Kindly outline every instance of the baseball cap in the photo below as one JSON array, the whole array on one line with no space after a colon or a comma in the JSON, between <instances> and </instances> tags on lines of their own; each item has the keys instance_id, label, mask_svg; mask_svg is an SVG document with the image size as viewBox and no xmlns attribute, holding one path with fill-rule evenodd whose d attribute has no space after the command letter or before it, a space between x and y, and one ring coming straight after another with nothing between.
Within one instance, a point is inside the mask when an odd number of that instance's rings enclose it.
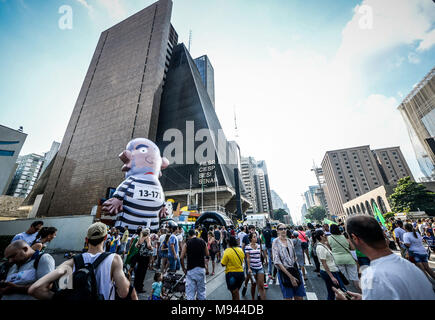
<instances>
[{"instance_id":1,"label":"baseball cap","mask_svg":"<svg viewBox=\"0 0 435 320\"><path fill-rule=\"evenodd\" d=\"M87 233L87 237L89 240L94 239L98 239L102 238L107 235L107 229L106 225L100 222L96 222L89 227Z\"/></svg>"}]
</instances>

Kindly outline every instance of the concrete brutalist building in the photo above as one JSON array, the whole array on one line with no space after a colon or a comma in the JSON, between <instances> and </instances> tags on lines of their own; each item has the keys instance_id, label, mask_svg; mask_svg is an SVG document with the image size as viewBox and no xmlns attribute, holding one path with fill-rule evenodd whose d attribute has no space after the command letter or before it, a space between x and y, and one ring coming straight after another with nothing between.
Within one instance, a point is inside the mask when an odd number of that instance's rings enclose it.
<instances>
[{"instance_id":1,"label":"concrete brutalist building","mask_svg":"<svg viewBox=\"0 0 435 320\"><path fill-rule=\"evenodd\" d=\"M46 216L89 214L92 207L103 197L108 186L116 186L122 181L124 176L120 169L122 165L117 155L123 150L130 139L138 137L146 137L152 140L156 137L161 95L173 48L178 43L178 36L171 24L172 0L160 0L107 30L102 32L86 75L49 178L37 215Z\"/></svg>"},{"instance_id":2,"label":"concrete brutalist building","mask_svg":"<svg viewBox=\"0 0 435 320\"><path fill-rule=\"evenodd\" d=\"M100 199L105 197L108 188L116 188L125 177L121 169L122 164L118 156L132 138L144 137L157 142L163 154L162 136L167 128L184 129L187 121L195 121L195 130L206 128L215 132L221 128L210 97L201 79L200 73L185 47L178 44L178 36L171 23L172 0L160 0L105 31L101 35L89 67L58 153L52 166L44 172L44 182L37 188L44 193L36 216L60 216L90 214L92 208ZM163 172L162 185L168 196L187 200L186 190L190 187L190 173L193 177L193 188L202 188L201 165L189 166L172 165ZM234 177L231 170L238 165L223 165L216 159L216 170L219 192L218 197L219 205L235 207ZM213 179L214 172L206 172L211 175L207 181ZM214 199L214 194L205 195ZM247 208L248 204L244 202L243 208ZM213 188L214 182L209 187ZM32 199L37 195L32 194Z\"/></svg>"}]
</instances>

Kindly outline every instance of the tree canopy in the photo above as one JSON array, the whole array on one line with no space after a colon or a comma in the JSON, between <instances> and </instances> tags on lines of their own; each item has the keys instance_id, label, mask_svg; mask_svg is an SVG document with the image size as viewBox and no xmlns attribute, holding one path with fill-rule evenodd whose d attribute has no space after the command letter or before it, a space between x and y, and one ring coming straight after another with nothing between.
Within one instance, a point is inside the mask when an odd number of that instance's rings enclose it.
<instances>
[{"instance_id":1,"label":"tree canopy","mask_svg":"<svg viewBox=\"0 0 435 320\"><path fill-rule=\"evenodd\" d=\"M283 210L285 209L279 208L281 209L277 209L273 210L273 219L278 220L283 223L285 223L284 216L288 215L287 211Z\"/></svg>"},{"instance_id":2,"label":"tree canopy","mask_svg":"<svg viewBox=\"0 0 435 320\"><path fill-rule=\"evenodd\" d=\"M308 209L308 213L305 216L305 218L315 221L322 222L326 217L326 209L321 206L316 206Z\"/></svg>"},{"instance_id":3,"label":"tree canopy","mask_svg":"<svg viewBox=\"0 0 435 320\"><path fill-rule=\"evenodd\" d=\"M424 185L417 183L411 180L410 177L406 177L399 180L393 194L389 197L391 205L392 210L397 213L400 212L421 211L425 211L429 215L435 215L435 193L428 190L426 188Z\"/></svg>"}]
</instances>

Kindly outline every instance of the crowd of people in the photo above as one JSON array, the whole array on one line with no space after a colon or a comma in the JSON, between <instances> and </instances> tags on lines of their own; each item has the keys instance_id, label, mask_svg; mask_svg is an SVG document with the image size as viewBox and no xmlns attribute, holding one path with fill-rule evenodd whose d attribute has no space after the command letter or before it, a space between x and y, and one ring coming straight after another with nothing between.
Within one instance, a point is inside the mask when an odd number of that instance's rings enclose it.
<instances>
[{"instance_id":1,"label":"crowd of people","mask_svg":"<svg viewBox=\"0 0 435 320\"><path fill-rule=\"evenodd\" d=\"M328 300L435 299L433 286L435 275L428 262L429 256L434 247L433 219L410 221L391 219L384 225L368 215L352 216L345 223L317 225L309 223L305 226L289 226L282 223L273 228L269 224L261 230L252 225L226 228L222 226L198 226L187 231L173 223L166 224L154 234L147 228L139 228L135 231L118 228L109 228L100 221L89 226L83 252L72 257L56 268L53 257L44 251L48 243L56 237L57 229L53 227L44 227L42 221L35 221L27 231L16 235L3 254L9 260L0 271L0 296L5 300L30 299L109 300L120 299L137 300L140 293L147 293L149 300L163 300L169 297L162 282L171 274L185 274L185 297L189 300L207 300L206 288L207 276L215 276L218 264L224 268L227 288L233 300L238 300L250 291L250 299L266 300L269 285L279 285L283 300L303 300L306 296L306 285L309 271L324 281ZM66 285L60 286L66 276L80 288L76 288ZM148 272L152 272L152 285L145 287L145 279ZM351 282L355 292L347 291ZM395 254L392 249L400 249L400 254ZM315 267L307 269L307 264Z\"/></svg>"}]
</instances>

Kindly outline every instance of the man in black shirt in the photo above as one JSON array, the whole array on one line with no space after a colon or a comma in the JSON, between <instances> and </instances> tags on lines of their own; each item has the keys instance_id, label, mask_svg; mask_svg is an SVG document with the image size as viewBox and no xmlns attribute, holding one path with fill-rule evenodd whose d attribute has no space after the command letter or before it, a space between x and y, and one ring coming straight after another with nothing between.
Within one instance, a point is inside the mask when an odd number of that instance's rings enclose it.
<instances>
[{"instance_id":1,"label":"man in black shirt","mask_svg":"<svg viewBox=\"0 0 435 320\"><path fill-rule=\"evenodd\" d=\"M273 279L272 274L273 276L272 270L273 272L273 259L271 258L272 256L272 243L271 239L272 239L271 227L270 223L267 223L265 228L263 230L263 236L265 240L265 245L269 259L268 264L268 268L269 278Z\"/></svg>"},{"instance_id":2,"label":"man in black shirt","mask_svg":"<svg viewBox=\"0 0 435 320\"><path fill-rule=\"evenodd\" d=\"M205 272L205 257L210 255L209 254L207 246L203 239L197 237L194 229L190 229L188 233L188 239L185 246L183 248L180 259L182 268L186 276L186 292L187 300L206 300L206 290L205 281L206 277ZM186 268L184 262L184 257L187 257L187 270Z\"/></svg>"},{"instance_id":3,"label":"man in black shirt","mask_svg":"<svg viewBox=\"0 0 435 320\"><path fill-rule=\"evenodd\" d=\"M221 258L221 232L218 227L219 226L215 226L214 235L215 238L219 245L219 250L216 254L216 255L217 260L219 264L219 262Z\"/></svg>"}]
</instances>

